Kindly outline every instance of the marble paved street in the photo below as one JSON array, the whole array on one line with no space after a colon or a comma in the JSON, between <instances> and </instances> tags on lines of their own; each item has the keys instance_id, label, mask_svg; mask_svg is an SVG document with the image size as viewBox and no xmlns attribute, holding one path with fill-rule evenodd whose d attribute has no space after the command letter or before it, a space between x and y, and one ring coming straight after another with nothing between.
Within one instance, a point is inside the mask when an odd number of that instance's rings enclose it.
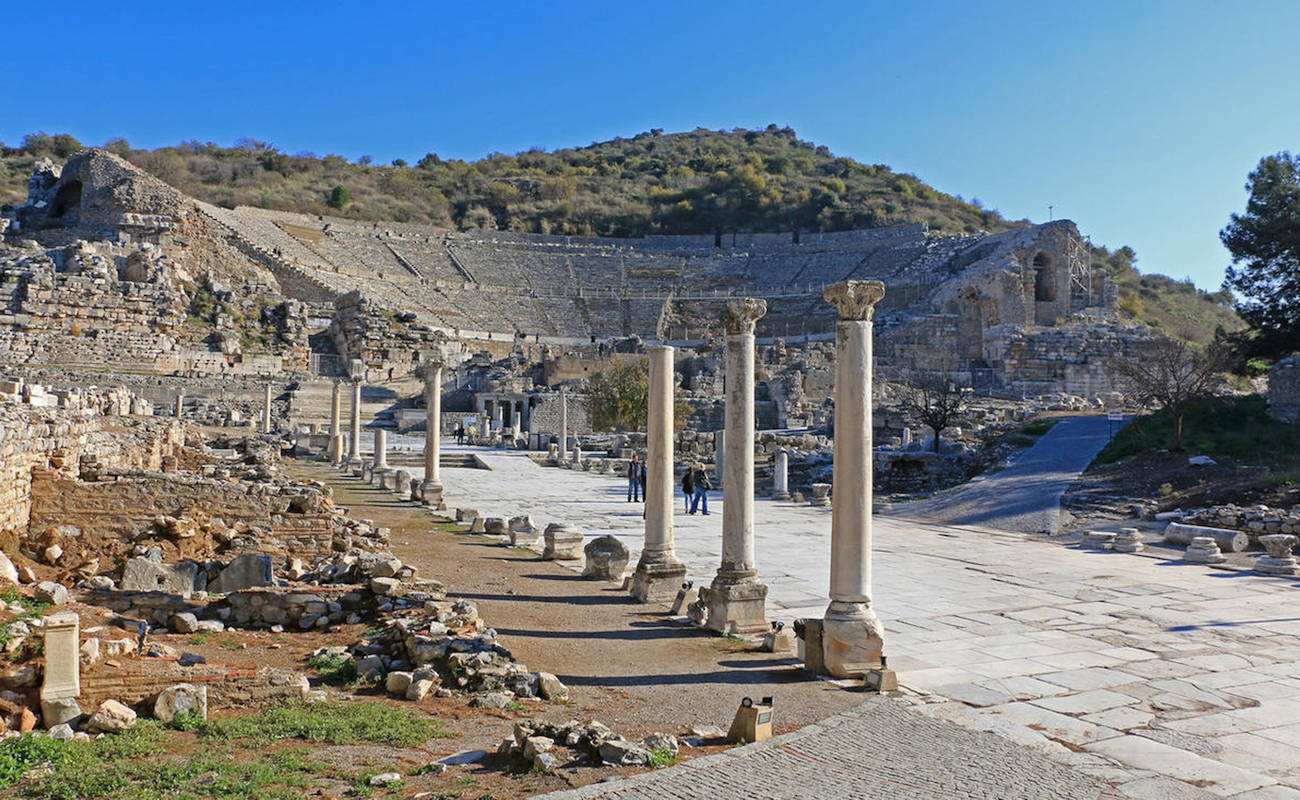
<instances>
[{"instance_id":1,"label":"marble paved street","mask_svg":"<svg viewBox=\"0 0 1300 800\"><path fill-rule=\"evenodd\" d=\"M1134 555L1077 550L1039 538L890 517L875 519L874 604L887 629L886 652L904 687L925 700L924 712L971 727L990 730L1115 784L1128 797L1185 797L1300 798L1300 585L1295 581L1181 564L1172 551ZM532 514L536 522L569 521L591 536L612 532L628 544L635 564L641 537L640 505L624 503L625 481L611 476L540 467L521 453L475 449L492 470L443 469L448 503L493 515ZM777 619L822 615L827 601L830 510L759 500L755 507L758 574L769 584L769 614ZM683 515L678 497L677 550L696 582L709 582L720 560L721 500L714 494L710 517Z\"/></svg>"}]
</instances>

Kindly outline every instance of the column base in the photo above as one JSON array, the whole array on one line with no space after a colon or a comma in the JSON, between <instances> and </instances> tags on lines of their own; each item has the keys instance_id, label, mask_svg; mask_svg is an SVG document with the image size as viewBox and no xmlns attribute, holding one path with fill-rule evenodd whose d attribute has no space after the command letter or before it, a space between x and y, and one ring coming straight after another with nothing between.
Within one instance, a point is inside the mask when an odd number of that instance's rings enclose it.
<instances>
[{"instance_id":1,"label":"column base","mask_svg":"<svg viewBox=\"0 0 1300 800\"><path fill-rule=\"evenodd\" d=\"M392 469L386 466L376 466L371 471L371 477L370 484L383 488L388 476L392 473Z\"/></svg>"},{"instance_id":2,"label":"column base","mask_svg":"<svg viewBox=\"0 0 1300 800\"><path fill-rule=\"evenodd\" d=\"M789 492L773 492L770 499L774 501L791 501L791 496Z\"/></svg>"},{"instance_id":3,"label":"column base","mask_svg":"<svg viewBox=\"0 0 1300 800\"><path fill-rule=\"evenodd\" d=\"M635 600L642 603L655 603L672 604L685 579L687 567L672 554L657 554L648 558L644 552L631 578L630 593Z\"/></svg>"},{"instance_id":4,"label":"column base","mask_svg":"<svg viewBox=\"0 0 1300 800\"><path fill-rule=\"evenodd\" d=\"M822 623L823 668L825 673L838 678L860 677L870 670L880 668L883 645L883 626L867 603L839 602L831 601Z\"/></svg>"},{"instance_id":5,"label":"column base","mask_svg":"<svg viewBox=\"0 0 1300 800\"><path fill-rule=\"evenodd\" d=\"M440 507L443 499L443 486L441 483L432 481L425 481L420 484L419 489L420 500L423 504L435 507Z\"/></svg>"},{"instance_id":6,"label":"column base","mask_svg":"<svg viewBox=\"0 0 1300 800\"><path fill-rule=\"evenodd\" d=\"M768 589L755 575L740 577L718 574L709 587L701 587L701 597L707 608L707 617L703 627L713 631L745 635L767 632L769 625L765 617L765 601Z\"/></svg>"}]
</instances>

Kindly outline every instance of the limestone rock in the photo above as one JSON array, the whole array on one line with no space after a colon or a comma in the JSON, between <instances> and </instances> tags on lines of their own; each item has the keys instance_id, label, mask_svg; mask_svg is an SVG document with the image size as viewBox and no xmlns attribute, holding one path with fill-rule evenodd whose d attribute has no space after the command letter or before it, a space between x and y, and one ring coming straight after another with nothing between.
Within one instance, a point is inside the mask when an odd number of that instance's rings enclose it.
<instances>
[{"instance_id":1,"label":"limestone rock","mask_svg":"<svg viewBox=\"0 0 1300 800\"><path fill-rule=\"evenodd\" d=\"M88 732L116 733L127 729L135 724L137 716L134 710L115 700L110 699L104 701L86 723L85 728Z\"/></svg>"},{"instance_id":2,"label":"limestone rock","mask_svg":"<svg viewBox=\"0 0 1300 800\"><path fill-rule=\"evenodd\" d=\"M554 702L568 701L569 697L569 690L555 675L548 672L538 672L538 694L542 699Z\"/></svg>"},{"instance_id":3,"label":"limestone rock","mask_svg":"<svg viewBox=\"0 0 1300 800\"><path fill-rule=\"evenodd\" d=\"M640 766L648 764L651 759L651 752L640 744L619 738L605 740L599 747L599 754L603 763L615 766Z\"/></svg>"},{"instance_id":4,"label":"limestone rock","mask_svg":"<svg viewBox=\"0 0 1300 800\"><path fill-rule=\"evenodd\" d=\"M583 552L583 533L575 527L561 523L555 523L547 526L544 535L544 547L542 558L548 560L576 560L582 558Z\"/></svg>"},{"instance_id":5,"label":"limestone rock","mask_svg":"<svg viewBox=\"0 0 1300 800\"><path fill-rule=\"evenodd\" d=\"M57 564L64 552L62 547L57 544L53 544L45 548L43 555L45 563L52 565Z\"/></svg>"},{"instance_id":6,"label":"limestone rock","mask_svg":"<svg viewBox=\"0 0 1300 800\"><path fill-rule=\"evenodd\" d=\"M82 643L80 647L80 655L81 663L88 666L96 664L100 659L100 640L96 637L88 637Z\"/></svg>"},{"instance_id":7,"label":"limestone rock","mask_svg":"<svg viewBox=\"0 0 1300 800\"><path fill-rule=\"evenodd\" d=\"M70 740L74 738L74 732L71 726L67 723L62 723L49 727L48 734L51 739L60 740Z\"/></svg>"},{"instance_id":8,"label":"limestone rock","mask_svg":"<svg viewBox=\"0 0 1300 800\"><path fill-rule=\"evenodd\" d=\"M169 626L174 633L185 634L195 633L198 629L198 620L195 614L187 612L180 612L172 615L169 620Z\"/></svg>"},{"instance_id":9,"label":"limestone rock","mask_svg":"<svg viewBox=\"0 0 1300 800\"><path fill-rule=\"evenodd\" d=\"M34 587L33 596L35 600L55 606L65 605L69 601L68 589L61 584L50 581L44 581L39 583Z\"/></svg>"},{"instance_id":10,"label":"limestone rock","mask_svg":"<svg viewBox=\"0 0 1300 800\"><path fill-rule=\"evenodd\" d=\"M594 580L622 581L630 556L628 548L617 537L610 535L603 535L594 539L584 547L585 563L583 577Z\"/></svg>"},{"instance_id":11,"label":"limestone rock","mask_svg":"<svg viewBox=\"0 0 1300 800\"><path fill-rule=\"evenodd\" d=\"M392 671L387 674L385 681L385 688L388 693L405 697L405 696L413 681L413 673L406 671Z\"/></svg>"},{"instance_id":12,"label":"limestone rock","mask_svg":"<svg viewBox=\"0 0 1300 800\"><path fill-rule=\"evenodd\" d=\"M205 721L208 716L208 687L182 683L170 687L160 692L154 703L153 711L154 717L167 724L179 714L192 711L197 713Z\"/></svg>"}]
</instances>

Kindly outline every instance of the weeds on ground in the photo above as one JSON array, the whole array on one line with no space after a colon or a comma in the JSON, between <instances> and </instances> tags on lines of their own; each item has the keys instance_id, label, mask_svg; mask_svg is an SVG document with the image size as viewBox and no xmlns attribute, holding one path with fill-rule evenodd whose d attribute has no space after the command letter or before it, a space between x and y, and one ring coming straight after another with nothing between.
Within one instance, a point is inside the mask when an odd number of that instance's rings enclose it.
<instances>
[{"instance_id":1,"label":"weeds on ground","mask_svg":"<svg viewBox=\"0 0 1300 800\"><path fill-rule=\"evenodd\" d=\"M211 720L199 732L203 738L214 740L237 740L252 745L262 745L285 739L296 739L333 744L348 744L363 741L402 747L415 746L431 738L452 737L438 721L420 713L376 703L357 702L353 703L322 702L309 704L298 701L250 715Z\"/></svg>"},{"instance_id":2,"label":"weeds on ground","mask_svg":"<svg viewBox=\"0 0 1300 800\"><path fill-rule=\"evenodd\" d=\"M678 762L676 754L669 747L662 747L651 750L649 764L652 768L656 768L674 765Z\"/></svg>"},{"instance_id":3,"label":"weeds on ground","mask_svg":"<svg viewBox=\"0 0 1300 800\"><path fill-rule=\"evenodd\" d=\"M346 683L350 683L356 680L357 676L356 664L353 659L340 655L317 655L308 659L307 665L315 670L327 681Z\"/></svg>"},{"instance_id":4,"label":"weeds on ground","mask_svg":"<svg viewBox=\"0 0 1300 800\"><path fill-rule=\"evenodd\" d=\"M529 710L528 706L517 701L510 701L505 704L504 709L517 712L525 712Z\"/></svg>"},{"instance_id":5,"label":"weeds on ground","mask_svg":"<svg viewBox=\"0 0 1300 800\"><path fill-rule=\"evenodd\" d=\"M194 645L201 645L205 644L210 636L210 631L201 631L188 638L188 643Z\"/></svg>"}]
</instances>

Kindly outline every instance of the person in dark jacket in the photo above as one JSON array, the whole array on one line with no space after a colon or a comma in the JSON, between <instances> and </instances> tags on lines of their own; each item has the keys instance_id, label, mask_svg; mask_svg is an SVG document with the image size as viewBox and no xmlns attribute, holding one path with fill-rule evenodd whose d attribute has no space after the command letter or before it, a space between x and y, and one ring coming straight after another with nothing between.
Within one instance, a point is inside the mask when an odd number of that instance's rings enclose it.
<instances>
[{"instance_id":1,"label":"person in dark jacket","mask_svg":"<svg viewBox=\"0 0 1300 800\"><path fill-rule=\"evenodd\" d=\"M641 492L641 502L645 502L646 498L645 491L646 493L647 470L646 462L642 461L640 465L639 476L639 480Z\"/></svg>"},{"instance_id":2,"label":"person in dark jacket","mask_svg":"<svg viewBox=\"0 0 1300 800\"><path fill-rule=\"evenodd\" d=\"M712 488L707 472L701 463L697 462L694 467L692 479L694 487L694 492L689 513L694 514L698 509L704 515L709 515L707 499L707 491Z\"/></svg>"},{"instance_id":3,"label":"person in dark jacket","mask_svg":"<svg viewBox=\"0 0 1300 800\"><path fill-rule=\"evenodd\" d=\"M638 457L634 454L630 460L626 475L628 481L627 502L641 501L642 481L643 468L639 461Z\"/></svg>"},{"instance_id":4,"label":"person in dark jacket","mask_svg":"<svg viewBox=\"0 0 1300 800\"><path fill-rule=\"evenodd\" d=\"M691 509L691 501L694 494L694 484L693 465L688 465L683 474L681 482L681 487L684 494L685 506L684 510L688 513L694 513Z\"/></svg>"}]
</instances>

